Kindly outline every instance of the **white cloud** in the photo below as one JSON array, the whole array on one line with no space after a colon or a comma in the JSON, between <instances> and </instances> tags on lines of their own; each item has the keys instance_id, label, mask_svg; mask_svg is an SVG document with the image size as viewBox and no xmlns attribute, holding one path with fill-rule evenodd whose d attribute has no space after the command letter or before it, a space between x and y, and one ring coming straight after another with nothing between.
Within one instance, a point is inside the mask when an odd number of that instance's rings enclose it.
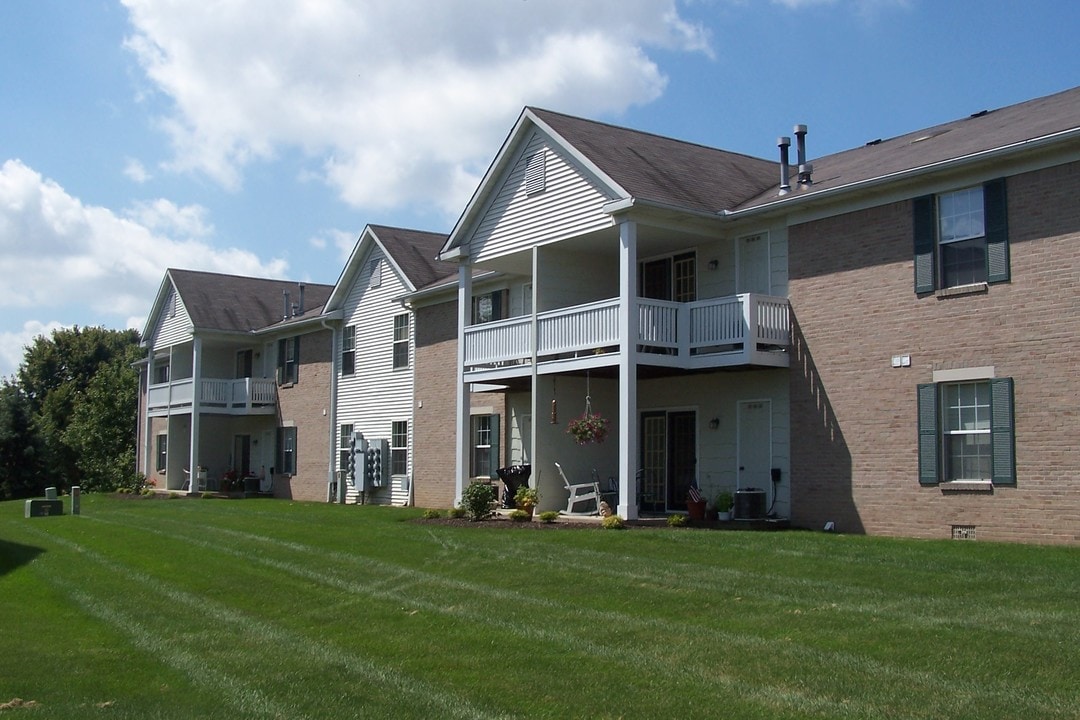
<instances>
[{"instance_id":1,"label":"white cloud","mask_svg":"<svg viewBox=\"0 0 1080 720\"><path fill-rule=\"evenodd\" d=\"M151 179L151 175L146 170L142 163L136 159L128 158L123 171L124 175L137 184L143 184L147 182Z\"/></svg>"},{"instance_id":2,"label":"white cloud","mask_svg":"<svg viewBox=\"0 0 1080 720\"><path fill-rule=\"evenodd\" d=\"M55 321L44 323L35 320L25 321L21 329L13 331L0 331L0 378L11 377L22 362L25 355L25 350L37 336L50 336L56 330L62 329L67 326Z\"/></svg>"},{"instance_id":3,"label":"white cloud","mask_svg":"<svg viewBox=\"0 0 1080 720\"><path fill-rule=\"evenodd\" d=\"M198 12L188 4L147 0L126 0L133 31L127 43L156 87L170 99L175 111L160 122L173 143L172 169L205 173L227 188L239 188L245 164L271 159L283 148L302 148L316 170L347 202L367 209L433 203L452 216L463 207L507 128L526 103L591 116L614 113L659 97L667 80L646 52L650 47L711 54L708 32L680 16L674 0L544 0L474 0L453 2L370 0L366 2L285 0L269 11L261 0L230 0Z\"/></svg>"},{"instance_id":4,"label":"white cloud","mask_svg":"<svg viewBox=\"0 0 1080 720\"><path fill-rule=\"evenodd\" d=\"M206 222L206 209L197 205L180 207L166 199L157 199L152 201L137 202L124 214L149 230L191 239L211 235L214 229L212 225Z\"/></svg>"},{"instance_id":5,"label":"white cloud","mask_svg":"<svg viewBox=\"0 0 1080 720\"><path fill-rule=\"evenodd\" d=\"M282 277L287 269L285 260L275 259L265 262L249 251L233 248L216 248L209 242L213 229L199 206L179 207L164 199L139 204L122 216L104 207L86 205L17 159L0 164L0 313L11 318L11 308L64 318L63 325L115 325L147 311L168 266L265 277ZM25 336L38 328L59 327L61 320L44 325L31 320L18 332L9 327L0 334L0 363L21 359ZM0 366L0 374L18 364Z\"/></svg>"}]
</instances>

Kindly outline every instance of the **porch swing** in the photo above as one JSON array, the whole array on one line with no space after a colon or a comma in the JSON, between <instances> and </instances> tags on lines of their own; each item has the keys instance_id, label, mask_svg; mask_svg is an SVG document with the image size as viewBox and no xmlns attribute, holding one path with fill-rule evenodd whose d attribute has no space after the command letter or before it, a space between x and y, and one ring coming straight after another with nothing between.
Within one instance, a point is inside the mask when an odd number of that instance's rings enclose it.
<instances>
[{"instance_id":1,"label":"porch swing","mask_svg":"<svg viewBox=\"0 0 1080 720\"><path fill-rule=\"evenodd\" d=\"M560 464L556 461L555 466L568 492L567 507L561 514L566 515L600 515L601 491L595 477L591 482L572 484L566 476ZM586 383L585 412L581 417L570 421L567 431L579 445L603 442L607 434L607 420L598 414L594 414L591 405L591 394L590 375L586 372ZM591 503L591 510L577 510L577 506L586 503Z\"/></svg>"}]
</instances>

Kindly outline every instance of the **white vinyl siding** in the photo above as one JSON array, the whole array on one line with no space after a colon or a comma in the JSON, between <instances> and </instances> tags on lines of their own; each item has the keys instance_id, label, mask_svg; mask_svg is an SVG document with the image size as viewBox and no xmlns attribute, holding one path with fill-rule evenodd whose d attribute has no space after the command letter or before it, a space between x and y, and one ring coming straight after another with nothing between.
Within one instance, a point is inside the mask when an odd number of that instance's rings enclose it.
<instances>
[{"instance_id":1,"label":"white vinyl siding","mask_svg":"<svg viewBox=\"0 0 1080 720\"><path fill-rule=\"evenodd\" d=\"M160 314L156 320L152 333L152 348L157 349L163 349L192 340L193 324L175 289L170 288Z\"/></svg>"},{"instance_id":2,"label":"white vinyl siding","mask_svg":"<svg viewBox=\"0 0 1080 720\"><path fill-rule=\"evenodd\" d=\"M354 374L339 377L337 392L337 422L363 434L366 439L391 439L392 421L407 421L411 431L413 394L413 369L393 369L394 318L402 313L402 305L395 299L409 290L389 262L372 262L383 258L380 248L372 243L372 251L363 261L343 304L343 324L356 326ZM394 479L387 488L381 488L369 493L366 502L401 504L406 497L404 482ZM375 288L371 284L371 272L381 266L381 281ZM410 318L409 356L413 353L412 323Z\"/></svg>"},{"instance_id":3,"label":"white vinyl siding","mask_svg":"<svg viewBox=\"0 0 1080 720\"><path fill-rule=\"evenodd\" d=\"M471 251L475 262L481 262L536 245L555 241L610 227L613 221L601 208L610 199L577 168L547 145L545 137L537 131L524 146L478 222L470 240ZM535 164L538 153L545 153L544 191L530 195L526 191L526 171L531 157Z\"/></svg>"}]
</instances>

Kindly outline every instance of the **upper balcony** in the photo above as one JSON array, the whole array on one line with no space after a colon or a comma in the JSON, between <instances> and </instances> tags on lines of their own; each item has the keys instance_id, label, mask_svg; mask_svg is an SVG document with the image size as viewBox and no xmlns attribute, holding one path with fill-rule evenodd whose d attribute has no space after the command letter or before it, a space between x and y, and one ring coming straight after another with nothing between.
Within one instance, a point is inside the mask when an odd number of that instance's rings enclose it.
<instances>
[{"instance_id":1,"label":"upper balcony","mask_svg":"<svg viewBox=\"0 0 1080 720\"><path fill-rule=\"evenodd\" d=\"M683 303L640 298L635 302L638 315L637 363L685 370L744 366L787 367L791 331L787 298L748 293ZM619 299L614 298L536 314L536 360L538 373L617 364L619 356ZM470 326L463 331L465 379L470 382L498 380L530 374L533 355L532 315Z\"/></svg>"},{"instance_id":2,"label":"upper balcony","mask_svg":"<svg viewBox=\"0 0 1080 720\"><path fill-rule=\"evenodd\" d=\"M257 415L272 414L276 413L277 389L274 379L247 378L227 379L202 378L200 382L200 412L235 415ZM192 410L195 379L187 378L148 386L148 415L159 416Z\"/></svg>"}]
</instances>

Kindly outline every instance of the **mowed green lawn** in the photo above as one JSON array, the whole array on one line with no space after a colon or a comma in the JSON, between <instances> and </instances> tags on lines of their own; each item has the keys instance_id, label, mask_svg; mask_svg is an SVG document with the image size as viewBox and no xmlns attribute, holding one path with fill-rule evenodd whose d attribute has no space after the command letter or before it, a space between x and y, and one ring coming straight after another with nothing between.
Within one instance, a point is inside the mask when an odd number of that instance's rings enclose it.
<instances>
[{"instance_id":1,"label":"mowed green lawn","mask_svg":"<svg viewBox=\"0 0 1080 720\"><path fill-rule=\"evenodd\" d=\"M574 530L499 529L415 523L419 510L293 503L273 500L129 500L84 495L82 516L24 519L22 502L0 504L0 704L22 699L0 718L500 718L1067 718L1080 718L1080 549L946 541L911 541L798 532L758 533L686 529Z\"/></svg>"}]
</instances>

